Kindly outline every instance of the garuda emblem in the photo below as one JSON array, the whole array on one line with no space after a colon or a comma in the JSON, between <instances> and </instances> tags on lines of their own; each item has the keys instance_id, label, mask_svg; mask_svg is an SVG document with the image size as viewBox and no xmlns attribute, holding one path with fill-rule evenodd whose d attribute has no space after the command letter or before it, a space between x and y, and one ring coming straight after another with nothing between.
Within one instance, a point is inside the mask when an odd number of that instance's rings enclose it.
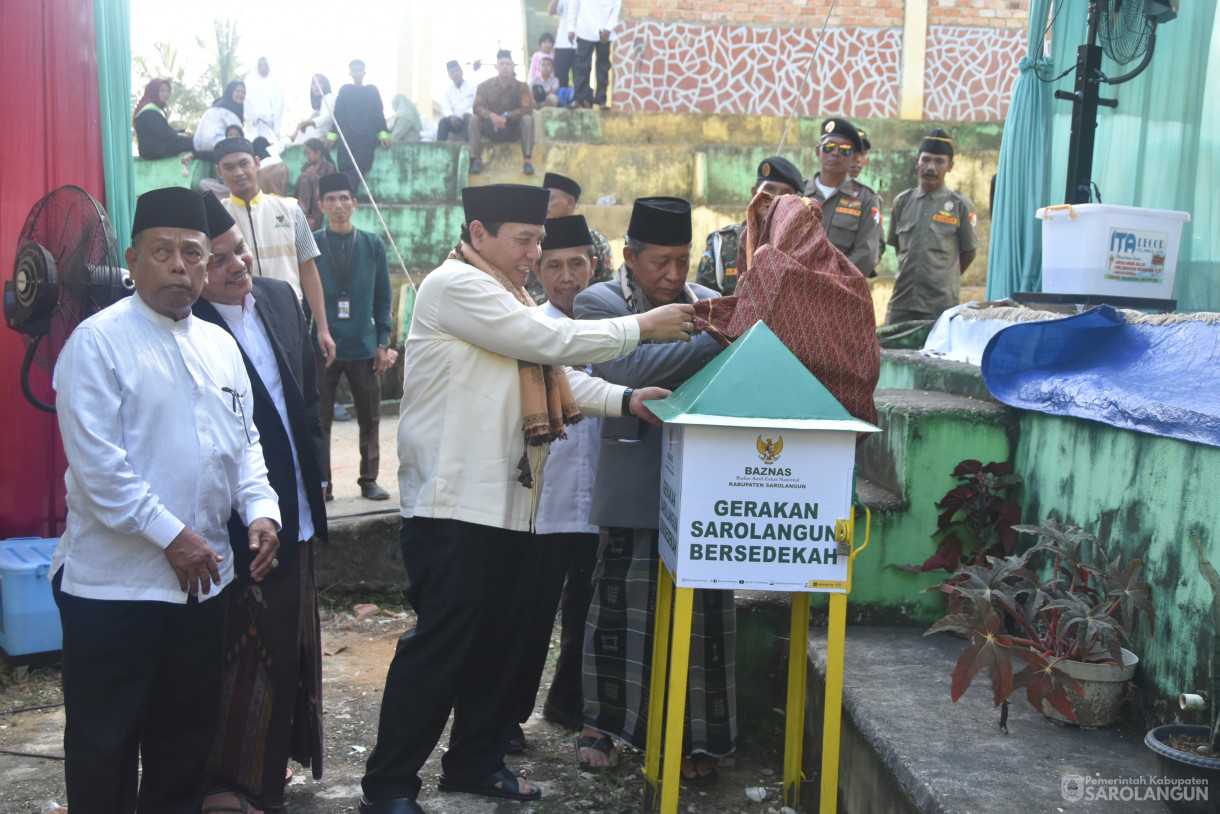
<instances>
[{"instance_id":1,"label":"garuda emblem","mask_svg":"<svg viewBox=\"0 0 1220 814\"><path fill-rule=\"evenodd\" d=\"M781 454L783 447L783 442L782 435L773 440L769 438L764 440L760 434L757 440L756 447L761 459L763 463L768 464L774 463Z\"/></svg>"}]
</instances>

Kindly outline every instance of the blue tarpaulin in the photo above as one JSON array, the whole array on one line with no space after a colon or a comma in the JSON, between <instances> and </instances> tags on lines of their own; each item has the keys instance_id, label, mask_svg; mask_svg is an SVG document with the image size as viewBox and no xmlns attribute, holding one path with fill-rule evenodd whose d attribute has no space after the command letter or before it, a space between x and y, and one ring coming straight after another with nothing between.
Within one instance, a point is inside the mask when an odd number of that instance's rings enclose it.
<instances>
[{"instance_id":1,"label":"blue tarpaulin","mask_svg":"<svg viewBox=\"0 0 1220 814\"><path fill-rule=\"evenodd\" d=\"M987 387L998 400L1013 407L1094 420L1126 429L1220 447L1220 314L1125 315L1106 305L1084 313L1053 321L1014 324L990 339L982 359L982 373Z\"/></svg>"}]
</instances>

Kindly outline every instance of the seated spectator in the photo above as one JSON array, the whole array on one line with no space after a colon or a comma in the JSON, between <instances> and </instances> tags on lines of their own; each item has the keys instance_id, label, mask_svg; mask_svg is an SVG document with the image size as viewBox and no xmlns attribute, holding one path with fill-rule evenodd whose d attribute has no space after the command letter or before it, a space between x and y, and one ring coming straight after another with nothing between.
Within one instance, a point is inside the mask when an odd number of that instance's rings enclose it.
<instances>
[{"instance_id":1,"label":"seated spectator","mask_svg":"<svg viewBox=\"0 0 1220 814\"><path fill-rule=\"evenodd\" d=\"M304 143L306 162L302 166L295 188L295 196L301 209L305 214L311 230L316 231L322 228L323 217L318 190L318 182L321 177L337 172L334 163L324 143L319 139L310 139Z\"/></svg>"},{"instance_id":2,"label":"seated spectator","mask_svg":"<svg viewBox=\"0 0 1220 814\"><path fill-rule=\"evenodd\" d=\"M475 84L464 79L460 63L456 60L450 60L446 65L449 76L453 84L447 88L441 103L442 116L438 124L437 142L447 141L450 134L458 134L463 142L469 140L469 121L471 117L477 89Z\"/></svg>"},{"instance_id":3,"label":"seated spectator","mask_svg":"<svg viewBox=\"0 0 1220 814\"><path fill-rule=\"evenodd\" d=\"M226 128L224 138L245 138L244 129L239 125L234 124Z\"/></svg>"},{"instance_id":4,"label":"seated spectator","mask_svg":"<svg viewBox=\"0 0 1220 814\"><path fill-rule=\"evenodd\" d=\"M392 101L394 116L390 129L391 139L392 144L415 142L421 141L421 131L422 123L417 108L406 95L401 93L396 95Z\"/></svg>"},{"instance_id":5,"label":"seated spectator","mask_svg":"<svg viewBox=\"0 0 1220 814\"><path fill-rule=\"evenodd\" d=\"M515 77L515 67L510 50L500 50L497 54L497 76L483 82L478 86L470 128L470 174L483 172L482 151L486 141L501 143L520 140L523 159L523 174L534 175L532 161L533 133L532 98L528 86Z\"/></svg>"},{"instance_id":6,"label":"seated spectator","mask_svg":"<svg viewBox=\"0 0 1220 814\"><path fill-rule=\"evenodd\" d=\"M201 117L193 137L193 144L196 155L211 151L219 141L229 137L229 129L233 127L241 128L243 116L245 93L245 84L239 80L233 80L225 88L223 93Z\"/></svg>"},{"instance_id":7,"label":"seated spectator","mask_svg":"<svg viewBox=\"0 0 1220 814\"><path fill-rule=\"evenodd\" d=\"M531 87L536 108L549 107L558 107L558 98L559 82L553 71L553 60L545 56L539 63L541 71L540 76L531 82Z\"/></svg>"},{"instance_id":8,"label":"seated spectator","mask_svg":"<svg viewBox=\"0 0 1220 814\"><path fill-rule=\"evenodd\" d=\"M258 174L260 187L264 192L282 197L287 197L290 173L289 168L278 155L280 148L276 147L272 153L273 147L264 136L257 136L252 143L255 151L255 155L260 161Z\"/></svg>"},{"instance_id":9,"label":"seated spectator","mask_svg":"<svg viewBox=\"0 0 1220 814\"><path fill-rule=\"evenodd\" d=\"M174 130L169 124L167 118L168 103L172 94L172 85L168 79L155 78L149 81L133 115L133 121L140 157L149 160L175 157L184 152L192 152L192 133Z\"/></svg>"},{"instance_id":10,"label":"seated spectator","mask_svg":"<svg viewBox=\"0 0 1220 814\"><path fill-rule=\"evenodd\" d=\"M530 68L527 77L527 84L534 85L541 75L541 60L549 58L553 60L554 56L554 37L549 33L544 32L540 37L539 42L539 50L532 55Z\"/></svg>"},{"instance_id":11,"label":"seated spectator","mask_svg":"<svg viewBox=\"0 0 1220 814\"><path fill-rule=\"evenodd\" d=\"M310 97L312 109L312 116L298 124L293 139L293 144L305 144L311 139L325 139L333 129L333 111L336 99L328 79L324 75L316 74L311 79Z\"/></svg>"}]
</instances>

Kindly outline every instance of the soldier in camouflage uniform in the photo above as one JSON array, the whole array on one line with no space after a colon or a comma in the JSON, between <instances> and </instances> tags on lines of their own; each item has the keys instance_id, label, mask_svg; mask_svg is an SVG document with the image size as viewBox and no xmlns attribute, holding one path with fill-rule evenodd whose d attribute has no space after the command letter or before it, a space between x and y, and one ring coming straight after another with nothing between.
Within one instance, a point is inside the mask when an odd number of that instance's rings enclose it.
<instances>
[{"instance_id":1,"label":"soldier in camouflage uniform","mask_svg":"<svg viewBox=\"0 0 1220 814\"><path fill-rule=\"evenodd\" d=\"M819 150L820 171L805 183L804 193L823 205L823 226L831 241L865 277L875 277L875 267L880 256L879 247L881 240L881 198L870 188L858 182L849 172L856 154L863 151L863 140L858 130L847 119L831 118L823 122Z\"/></svg>"},{"instance_id":2,"label":"soldier in camouflage uniform","mask_svg":"<svg viewBox=\"0 0 1220 814\"><path fill-rule=\"evenodd\" d=\"M707 236L706 247L696 273L696 283L713 289L727 296L733 294L737 281L738 249L747 224L743 222L723 227ZM761 189L773 195L799 194L804 182L800 170L788 160L778 156L772 156L762 161L758 168L755 186L751 188L751 198Z\"/></svg>"},{"instance_id":3,"label":"soldier in camouflage uniform","mask_svg":"<svg viewBox=\"0 0 1220 814\"><path fill-rule=\"evenodd\" d=\"M580 185L572 179L554 172L548 172L544 175L543 187L550 191L550 200L547 213L547 219L574 215L576 206L582 191ZM593 239L593 277L590 284L609 280L615 277L615 269L612 250L608 241L602 233L590 227L589 231ZM531 271L527 281L526 288L536 303L542 305L547 299L544 287L538 279L535 272Z\"/></svg>"}]
</instances>

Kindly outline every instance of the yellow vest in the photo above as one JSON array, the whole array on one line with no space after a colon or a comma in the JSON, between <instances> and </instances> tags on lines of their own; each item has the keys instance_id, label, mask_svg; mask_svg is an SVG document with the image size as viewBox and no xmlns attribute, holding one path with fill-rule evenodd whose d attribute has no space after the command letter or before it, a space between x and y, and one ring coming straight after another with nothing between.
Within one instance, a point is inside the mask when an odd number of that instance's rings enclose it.
<instances>
[{"instance_id":1,"label":"yellow vest","mask_svg":"<svg viewBox=\"0 0 1220 814\"><path fill-rule=\"evenodd\" d=\"M300 300L302 295L297 257L295 224L298 207L296 199L264 194L261 191L248 202L231 195L222 202L235 220L254 258L254 274L281 280L290 284Z\"/></svg>"}]
</instances>

